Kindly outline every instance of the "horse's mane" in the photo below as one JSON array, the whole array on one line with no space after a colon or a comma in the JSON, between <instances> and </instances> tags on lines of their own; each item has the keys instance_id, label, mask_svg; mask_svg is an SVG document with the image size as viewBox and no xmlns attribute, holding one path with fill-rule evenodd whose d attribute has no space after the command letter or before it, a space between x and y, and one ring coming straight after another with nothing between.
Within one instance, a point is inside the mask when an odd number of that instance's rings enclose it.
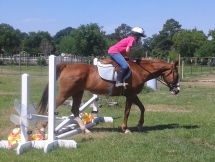
<instances>
[{"instance_id":1,"label":"horse's mane","mask_svg":"<svg viewBox=\"0 0 215 162\"><path fill-rule=\"evenodd\" d=\"M137 64L142 64L155 63L169 63L165 61L160 59L156 59L146 58L142 58L140 59L136 59Z\"/></svg>"}]
</instances>

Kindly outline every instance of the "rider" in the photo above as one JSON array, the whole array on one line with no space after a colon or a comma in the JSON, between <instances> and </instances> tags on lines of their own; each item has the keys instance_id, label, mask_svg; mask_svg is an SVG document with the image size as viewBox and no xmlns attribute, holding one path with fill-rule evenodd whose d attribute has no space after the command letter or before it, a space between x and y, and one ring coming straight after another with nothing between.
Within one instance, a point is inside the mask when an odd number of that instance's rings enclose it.
<instances>
[{"instance_id":1,"label":"rider","mask_svg":"<svg viewBox=\"0 0 215 162\"><path fill-rule=\"evenodd\" d=\"M116 87L123 86L123 80L127 71L129 68L129 67L124 57L126 55L130 61L135 62L136 62L135 60L131 58L130 54L130 50L134 43L140 41L141 36L142 37L145 37L144 31L143 29L139 27L136 27L131 30L131 35L126 38L123 39L114 45L109 48L108 53L109 57L116 62L117 62L120 67L121 67L117 77L116 85L115 85ZM125 85L128 85L126 82Z\"/></svg>"}]
</instances>

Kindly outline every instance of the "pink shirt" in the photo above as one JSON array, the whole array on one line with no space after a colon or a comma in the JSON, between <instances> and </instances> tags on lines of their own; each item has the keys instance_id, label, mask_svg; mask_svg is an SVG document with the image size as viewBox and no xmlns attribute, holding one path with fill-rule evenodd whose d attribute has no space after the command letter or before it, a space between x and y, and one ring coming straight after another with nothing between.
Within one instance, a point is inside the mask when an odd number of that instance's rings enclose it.
<instances>
[{"instance_id":1,"label":"pink shirt","mask_svg":"<svg viewBox=\"0 0 215 162\"><path fill-rule=\"evenodd\" d=\"M135 41L134 37L130 36L128 37L123 39L114 45L109 48L108 53L110 54L117 53L126 54L126 48L128 47L132 47Z\"/></svg>"}]
</instances>

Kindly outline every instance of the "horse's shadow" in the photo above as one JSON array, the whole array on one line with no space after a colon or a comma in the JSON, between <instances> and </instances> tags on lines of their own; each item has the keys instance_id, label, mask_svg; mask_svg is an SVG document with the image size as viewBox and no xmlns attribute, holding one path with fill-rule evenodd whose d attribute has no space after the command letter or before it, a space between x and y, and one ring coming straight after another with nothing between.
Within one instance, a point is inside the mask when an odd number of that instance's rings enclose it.
<instances>
[{"instance_id":1,"label":"horse's shadow","mask_svg":"<svg viewBox=\"0 0 215 162\"><path fill-rule=\"evenodd\" d=\"M143 126L142 130L140 131L139 132L136 126L134 127L129 127L130 131L133 132L148 133L152 131L160 131L168 129L182 129L180 128L187 129L196 129L200 127L196 125L181 125L177 124L173 123L175 124L166 124L150 126ZM90 130L93 132L122 132L122 131L121 127L106 128L102 127L104 128L94 128L93 126Z\"/></svg>"}]
</instances>

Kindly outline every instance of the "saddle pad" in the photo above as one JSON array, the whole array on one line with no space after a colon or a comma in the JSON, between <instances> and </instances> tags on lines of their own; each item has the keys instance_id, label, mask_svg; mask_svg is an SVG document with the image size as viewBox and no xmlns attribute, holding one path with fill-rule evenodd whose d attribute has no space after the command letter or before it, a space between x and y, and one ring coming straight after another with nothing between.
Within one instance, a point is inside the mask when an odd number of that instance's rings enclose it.
<instances>
[{"instance_id":1,"label":"saddle pad","mask_svg":"<svg viewBox=\"0 0 215 162\"><path fill-rule=\"evenodd\" d=\"M112 64L102 64L102 63L98 61L97 64L98 70L98 74L99 72L100 77L106 80L112 81L116 81L117 79L117 71L116 73L114 66L113 68ZM131 73L130 68L124 79L127 79L130 75Z\"/></svg>"}]
</instances>

